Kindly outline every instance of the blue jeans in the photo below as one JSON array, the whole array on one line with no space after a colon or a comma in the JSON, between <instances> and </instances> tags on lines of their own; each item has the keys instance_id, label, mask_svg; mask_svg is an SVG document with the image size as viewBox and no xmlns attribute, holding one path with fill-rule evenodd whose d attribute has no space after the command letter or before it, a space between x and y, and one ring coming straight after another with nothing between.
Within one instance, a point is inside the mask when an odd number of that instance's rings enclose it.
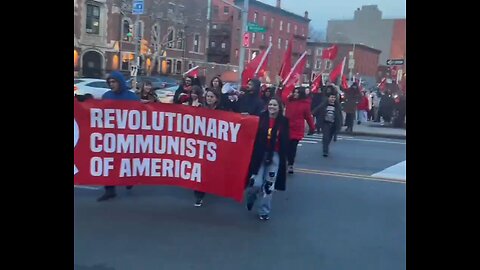
<instances>
[{"instance_id":1,"label":"blue jeans","mask_svg":"<svg viewBox=\"0 0 480 270\"><path fill-rule=\"evenodd\" d=\"M271 211L271 203L273 194L273 190L270 194L265 194L264 185L268 178L269 179L269 172L274 172L274 178L269 180L274 182L275 182L279 166L279 155L277 152L273 152L273 155L271 164L267 165L264 164L265 159L267 154L264 154L264 156L261 167L260 167L256 176L254 179L254 185L247 189L247 204L254 204L259 195L260 197L260 203L258 207L258 215L268 215Z\"/></svg>"}]
</instances>

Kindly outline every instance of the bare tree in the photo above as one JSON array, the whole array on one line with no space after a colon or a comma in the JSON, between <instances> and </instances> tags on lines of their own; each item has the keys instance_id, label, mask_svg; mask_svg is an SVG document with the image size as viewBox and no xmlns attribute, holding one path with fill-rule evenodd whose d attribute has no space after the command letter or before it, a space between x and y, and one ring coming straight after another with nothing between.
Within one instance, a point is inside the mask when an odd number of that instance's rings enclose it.
<instances>
[{"instance_id":1,"label":"bare tree","mask_svg":"<svg viewBox=\"0 0 480 270\"><path fill-rule=\"evenodd\" d=\"M323 30L316 30L311 24L309 27L309 40L315 42L324 42L325 40L325 31Z\"/></svg>"}]
</instances>

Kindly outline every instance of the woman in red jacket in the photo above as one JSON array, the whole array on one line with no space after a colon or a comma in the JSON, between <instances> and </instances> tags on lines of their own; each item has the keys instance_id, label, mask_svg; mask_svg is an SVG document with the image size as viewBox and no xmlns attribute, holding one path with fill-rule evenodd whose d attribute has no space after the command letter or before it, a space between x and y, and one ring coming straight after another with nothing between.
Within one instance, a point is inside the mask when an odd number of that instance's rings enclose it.
<instances>
[{"instance_id":1,"label":"woman in red jacket","mask_svg":"<svg viewBox=\"0 0 480 270\"><path fill-rule=\"evenodd\" d=\"M305 91L305 87L298 87L288 96L286 100L283 100L286 106L286 113L285 115L289 121L290 125L290 138L289 145L287 153L288 167L288 174L294 174L293 167L297 150L297 146L300 140L304 138L305 124L305 119L309 126L309 135L314 133L315 128L313 118L310 110L311 104L310 100L307 99L307 96Z\"/></svg>"}]
</instances>

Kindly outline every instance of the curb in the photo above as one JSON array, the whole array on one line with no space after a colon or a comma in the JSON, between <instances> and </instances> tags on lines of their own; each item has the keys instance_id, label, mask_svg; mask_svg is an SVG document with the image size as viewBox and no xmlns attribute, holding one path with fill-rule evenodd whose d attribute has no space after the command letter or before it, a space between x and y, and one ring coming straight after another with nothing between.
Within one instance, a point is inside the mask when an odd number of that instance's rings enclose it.
<instances>
[{"instance_id":1,"label":"curb","mask_svg":"<svg viewBox=\"0 0 480 270\"><path fill-rule=\"evenodd\" d=\"M343 135L358 136L366 136L377 137L386 138L397 139L401 139L405 140L406 139L406 135L394 134L384 134L380 133L362 132L355 132L357 131L351 132L346 132L342 131L338 133Z\"/></svg>"}]
</instances>

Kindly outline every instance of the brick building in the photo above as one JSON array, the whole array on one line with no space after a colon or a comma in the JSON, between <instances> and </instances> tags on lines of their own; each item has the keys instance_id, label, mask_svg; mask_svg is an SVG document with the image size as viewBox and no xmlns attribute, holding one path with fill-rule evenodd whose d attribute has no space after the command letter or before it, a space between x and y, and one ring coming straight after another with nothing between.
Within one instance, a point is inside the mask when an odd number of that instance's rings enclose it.
<instances>
[{"instance_id":1,"label":"brick building","mask_svg":"<svg viewBox=\"0 0 480 270\"><path fill-rule=\"evenodd\" d=\"M271 82L275 82L275 75L279 72L284 54L288 44L293 41L292 60L293 64L305 50L308 33L308 27L310 20L307 12L302 16L281 9L281 1L277 0L276 6L271 6L255 0L249 0L248 22L252 22L266 28L266 33L250 33L250 46L246 50L246 62L261 50L268 47L269 42L273 42L269 57L269 69L267 73ZM221 63L228 63L232 65L239 65L239 50L243 36L240 31L241 29L241 12L225 3L220 0L212 0L212 24L210 36L209 60ZM234 4L243 8L243 0L236 0Z\"/></svg>"},{"instance_id":2,"label":"brick building","mask_svg":"<svg viewBox=\"0 0 480 270\"><path fill-rule=\"evenodd\" d=\"M331 69L340 64L344 57L346 57L346 62L344 72L348 79L350 74L354 75L358 74L370 84L374 84L376 80L376 76L379 63L379 57L382 51L361 44L330 43L328 42L307 42L307 54L308 60L304 72L304 81L308 81L309 79L313 78L312 73L317 74L322 71L325 74L329 73ZM334 44L338 45L338 56L332 61L322 61L322 50L333 45ZM349 60L354 59L353 68L349 69ZM353 57L351 54L353 51Z\"/></svg>"},{"instance_id":3,"label":"brick building","mask_svg":"<svg viewBox=\"0 0 480 270\"><path fill-rule=\"evenodd\" d=\"M132 0L75 0L74 5L74 69L80 76L91 77L104 77L109 71L119 69L127 74L134 63L134 56L135 48L134 37L139 34L141 38L140 53L141 74L157 74L179 76L189 68L206 61L207 33L207 20L208 0L145 0L145 13L139 16L139 25L135 27L136 16L131 14L132 8Z\"/></svg>"}]
</instances>

